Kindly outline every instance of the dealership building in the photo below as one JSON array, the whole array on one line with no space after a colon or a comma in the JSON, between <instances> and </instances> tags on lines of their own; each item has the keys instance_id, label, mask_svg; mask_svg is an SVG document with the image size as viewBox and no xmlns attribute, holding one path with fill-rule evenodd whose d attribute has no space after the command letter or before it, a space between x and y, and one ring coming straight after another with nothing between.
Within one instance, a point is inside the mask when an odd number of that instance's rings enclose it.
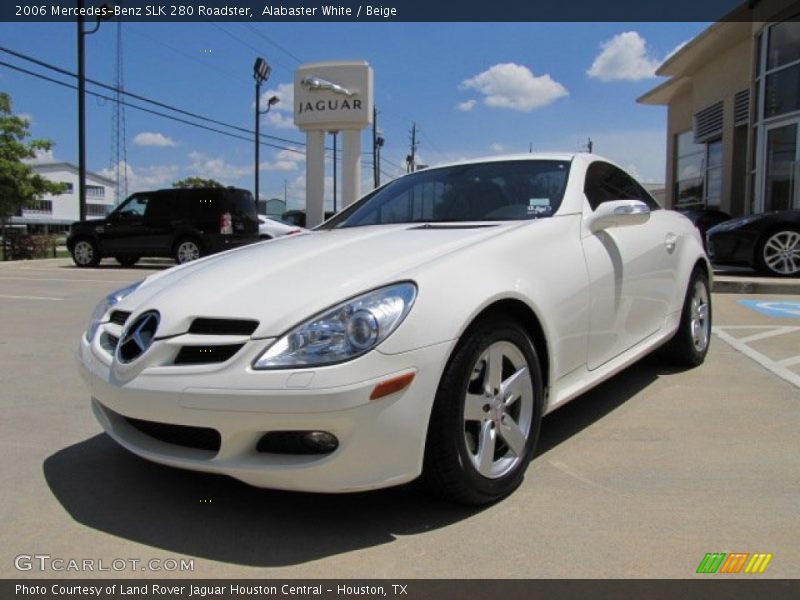
<instances>
[{"instance_id":1,"label":"dealership building","mask_svg":"<svg viewBox=\"0 0 800 600\"><path fill-rule=\"evenodd\" d=\"M46 194L23 208L9 220L12 225L25 228L29 233L55 233L68 231L70 223L79 220L78 185L79 171L76 165L66 162L36 162L29 165L34 172L42 177L51 181L64 184L65 191L59 194ZM115 207L115 194L116 186L114 181L97 173L86 171L86 219L100 218L104 217Z\"/></svg>"},{"instance_id":2,"label":"dealership building","mask_svg":"<svg viewBox=\"0 0 800 600\"><path fill-rule=\"evenodd\" d=\"M729 15L727 20L713 24L665 61L656 73L670 78L638 99L642 104L667 106L668 110L667 134L666 206L673 208L718 208L734 216L800 207L800 2L751 0Z\"/></svg>"}]
</instances>

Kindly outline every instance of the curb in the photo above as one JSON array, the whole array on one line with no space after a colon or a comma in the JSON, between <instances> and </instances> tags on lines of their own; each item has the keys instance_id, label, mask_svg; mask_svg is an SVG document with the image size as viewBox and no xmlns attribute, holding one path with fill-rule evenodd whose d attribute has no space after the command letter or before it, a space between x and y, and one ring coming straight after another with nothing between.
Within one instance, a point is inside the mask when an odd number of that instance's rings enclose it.
<instances>
[{"instance_id":1,"label":"curb","mask_svg":"<svg viewBox=\"0 0 800 600\"><path fill-rule=\"evenodd\" d=\"M712 288L712 293L741 294L770 294L793 295L800 295L800 280L794 278L785 280L761 278L751 278L720 276L715 276Z\"/></svg>"}]
</instances>

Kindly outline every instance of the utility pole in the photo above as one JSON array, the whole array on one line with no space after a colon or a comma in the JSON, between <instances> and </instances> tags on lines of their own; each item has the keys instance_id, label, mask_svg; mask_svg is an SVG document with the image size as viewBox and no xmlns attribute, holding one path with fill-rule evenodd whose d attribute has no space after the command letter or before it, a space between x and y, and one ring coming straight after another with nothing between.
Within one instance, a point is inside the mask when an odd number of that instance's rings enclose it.
<instances>
[{"instance_id":1,"label":"utility pole","mask_svg":"<svg viewBox=\"0 0 800 600\"><path fill-rule=\"evenodd\" d=\"M412 125L412 129L410 133L411 147L411 153L407 156L406 160L407 164L407 172L414 172L416 169L416 152L418 145L416 138L416 125L414 122Z\"/></svg>"},{"instance_id":2,"label":"utility pole","mask_svg":"<svg viewBox=\"0 0 800 600\"><path fill-rule=\"evenodd\" d=\"M268 99L266 109L262 111L260 107L260 93L261 85L268 80L271 73L271 68L264 58L258 57L255 62L253 68L253 75L255 82L255 148L254 167L255 171L254 192L256 207L258 207L260 178L259 179L260 163L260 123L261 115L266 114L270 111L271 107L276 104L280 99L276 96L272 96Z\"/></svg>"},{"instance_id":3,"label":"utility pole","mask_svg":"<svg viewBox=\"0 0 800 600\"><path fill-rule=\"evenodd\" d=\"M78 184L79 220L86 220L86 160L85 135L85 36L95 33L99 28L102 20L110 19L112 15L98 16L94 28L88 31L84 30L84 0L77 0L77 52L78 74L78 165L79 173Z\"/></svg>"},{"instance_id":4,"label":"utility pole","mask_svg":"<svg viewBox=\"0 0 800 600\"><path fill-rule=\"evenodd\" d=\"M586 146L588 153L593 153L593 140L592 142L591 138L587 138L587 146Z\"/></svg>"}]
</instances>

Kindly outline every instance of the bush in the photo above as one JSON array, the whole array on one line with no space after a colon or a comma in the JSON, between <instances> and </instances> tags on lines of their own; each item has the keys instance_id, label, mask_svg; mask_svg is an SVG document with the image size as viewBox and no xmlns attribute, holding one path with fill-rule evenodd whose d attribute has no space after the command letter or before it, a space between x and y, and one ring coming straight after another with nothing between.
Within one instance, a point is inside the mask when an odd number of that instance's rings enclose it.
<instances>
[{"instance_id":1,"label":"bush","mask_svg":"<svg viewBox=\"0 0 800 600\"><path fill-rule=\"evenodd\" d=\"M56 256L56 236L45 234L23 234L11 231L7 231L2 243L3 256L3 260L21 260L45 258L51 258Z\"/></svg>"}]
</instances>

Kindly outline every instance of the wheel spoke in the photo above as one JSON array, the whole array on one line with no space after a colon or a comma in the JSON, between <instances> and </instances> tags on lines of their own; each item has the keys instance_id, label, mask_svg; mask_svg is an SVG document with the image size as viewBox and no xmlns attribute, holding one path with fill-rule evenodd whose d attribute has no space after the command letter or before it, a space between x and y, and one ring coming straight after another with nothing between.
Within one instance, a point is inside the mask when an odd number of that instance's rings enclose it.
<instances>
[{"instance_id":1,"label":"wheel spoke","mask_svg":"<svg viewBox=\"0 0 800 600\"><path fill-rule=\"evenodd\" d=\"M499 434L505 441L513 452L518 456L522 456L527 439L525 435L521 430L516 422L507 413L501 420L499 427Z\"/></svg>"},{"instance_id":2,"label":"wheel spoke","mask_svg":"<svg viewBox=\"0 0 800 600\"><path fill-rule=\"evenodd\" d=\"M525 386L529 384L530 378L527 367L522 366L512 375L502 382L500 388L500 392L504 399L506 406L513 404L521 395Z\"/></svg>"},{"instance_id":3,"label":"wheel spoke","mask_svg":"<svg viewBox=\"0 0 800 600\"><path fill-rule=\"evenodd\" d=\"M487 418L487 414L484 410L484 407L487 403L487 398L480 394L467 393L465 398L464 417L464 421L481 421Z\"/></svg>"},{"instance_id":4,"label":"wheel spoke","mask_svg":"<svg viewBox=\"0 0 800 600\"><path fill-rule=\"evenodd\" d=\"M483 385L488 386L490 393L494 394L500 389L502 381L502 365L503 357L501 349L495 346L489 348L486 365L487 369Z\"/></svg>"},{"instance_id":5,"label":"wheel spoke","mask_svg":"<svg viewBox=\"0 0 800 600\"><path fill-rule=\"evenodd\" d=\"M492 421L487 421L482 424L479 439L479 444L477 456L477 463L478 471L483 475L489 477L494 460L494 455L496 443L496 430Z\"/></svg>"}]
</instances>

